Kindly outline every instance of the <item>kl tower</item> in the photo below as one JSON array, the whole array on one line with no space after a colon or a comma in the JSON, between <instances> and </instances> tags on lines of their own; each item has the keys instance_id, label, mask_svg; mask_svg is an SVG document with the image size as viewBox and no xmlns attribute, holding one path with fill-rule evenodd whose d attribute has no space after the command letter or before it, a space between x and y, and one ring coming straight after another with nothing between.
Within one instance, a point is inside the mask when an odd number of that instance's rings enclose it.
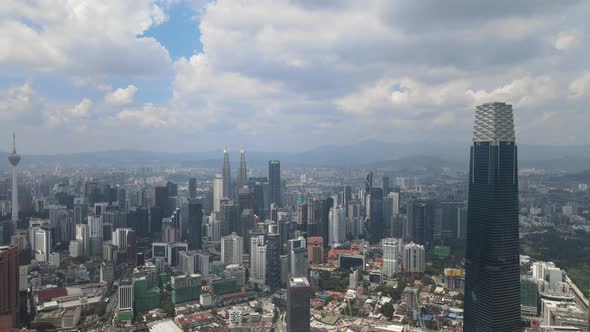
<instances>
[{"instance_id":1,"label":"kl tower","mask_svg":"<svg viewBox=\"0 0 590 332\"><path fill-rule=\"evenodd\" d=\"M19 207L18 204L18 194L17 171L17 166L22 158L16 153L15 140L15 135L13 132L13 152L9 155L8 160L12 166L12 202L11 206L12 208L12 213L13 231L16 232L17 227Z\"/></svg>"}]
</instances>

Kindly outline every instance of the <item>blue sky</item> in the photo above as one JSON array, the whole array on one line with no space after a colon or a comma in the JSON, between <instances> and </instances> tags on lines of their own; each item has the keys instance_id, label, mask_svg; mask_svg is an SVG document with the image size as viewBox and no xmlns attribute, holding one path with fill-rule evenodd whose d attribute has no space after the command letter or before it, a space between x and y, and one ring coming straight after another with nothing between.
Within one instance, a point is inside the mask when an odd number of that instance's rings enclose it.
<instances>
[{"instance_id":1,"label":"blue sky","mask_svg":"<svg viewBox=\"0 0 590 332\"><path fill-rule=\"evenodd\" d=\"M8 0L3 8L4 23L0 32L0 133L17 132L23 149L36 154L130 148L154 150L198 151L245 146L250 150L304 150L325 144L349 144L369 139L392 142L446 142L450 144L470 144L475 105L489 101L509 102L514 106L518 141L525 143L562 144L590 144L585 125L590 122L586 106L590 100L589 25L590 3L578 1L560 2L541 0L533 7L525 0L508 1L474 6L469 0L453 0L453 6L463 11L448 11L448 4L428 0L419 5L405 1L321 2L302 0L219 0L212 3L198 0L152 0L56 3L50 0ZM0 150L9 149L10 137L0 137Z\"/></svg>"}]
</instances>

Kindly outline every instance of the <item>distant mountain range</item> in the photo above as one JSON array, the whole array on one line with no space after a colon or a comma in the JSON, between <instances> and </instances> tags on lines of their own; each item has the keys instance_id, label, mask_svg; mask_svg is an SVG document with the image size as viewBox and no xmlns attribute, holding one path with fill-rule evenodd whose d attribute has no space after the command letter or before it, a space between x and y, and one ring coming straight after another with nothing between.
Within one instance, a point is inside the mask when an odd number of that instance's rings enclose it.
<instances>
[{"instance_id":1,"label":"distant mountain range","mask_svg":"<svg viewBox=\"0 0 590 332\"><path fill-rule=\"evenodd\" d=\"M405 167L426 167L430 165L453 168L467 168L469 153L469 145L431 144L416 143L412 144L390 143L376 141L363 141L355 144L343 146L325 145L303 152L292 153L247 151L246 156L249 167L264 167L270 159L279 159L285 167L311 166L316 167L360 167L364 168ZM94 166L98 167L121 166L177 166L211 168L221 167L222 153L218 151L194 152L152 152L137 150L112 150L108 151L47 155L23 155L23 164L37 166ZM562 169L568 171L578 171L590 168L590 146L568 146L532 145L520 144L519 149L520 168L533 168ZM237 167L238 151L232 151L231 158L233 167ZM0 160L6 160L8 153L0 151ZM6 169L9 162L0 162L0 169Z\"/></svg>"}]
</instances>

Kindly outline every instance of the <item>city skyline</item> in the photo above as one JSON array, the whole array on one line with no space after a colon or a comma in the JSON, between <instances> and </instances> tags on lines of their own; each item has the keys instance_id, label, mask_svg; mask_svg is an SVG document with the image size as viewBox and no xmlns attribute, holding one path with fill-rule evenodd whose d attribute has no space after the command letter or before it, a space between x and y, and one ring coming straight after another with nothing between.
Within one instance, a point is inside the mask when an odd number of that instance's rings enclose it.
<instances>
[{"instance_id":1,"label":"city skyline","mask_svg":"<svg viewBox=\"0 0 590 332\"><path fill-rule=\"evenodd\" d=\"M494 99L512 103L518 111L517 132L522 144L590 144L583 125L590 120L584 110L590 95L590 75L587 54L588 25L584 24L590 4L579 1L544 1L532 7L521 1L477 6L468 1L453 1L453 11L432 0L425 5L381 2L328 2L321 5L303 1L144 1L98 5L93 4L8 1L4 16L11 25L0 32L5 48L15 52L0 55L0 132L19 132L21 150L36 153L109 150L118 148L163 151L215 150L226 144L236 148L243 144L253 151L300 151L326 144L349 144L369 139L405 143L461 142L469 134L474 106ZM8 140L0 139L0 150L10 151ZM98 22L105 22L109 29L102 29Z\"/></svg>"}]
</instances>

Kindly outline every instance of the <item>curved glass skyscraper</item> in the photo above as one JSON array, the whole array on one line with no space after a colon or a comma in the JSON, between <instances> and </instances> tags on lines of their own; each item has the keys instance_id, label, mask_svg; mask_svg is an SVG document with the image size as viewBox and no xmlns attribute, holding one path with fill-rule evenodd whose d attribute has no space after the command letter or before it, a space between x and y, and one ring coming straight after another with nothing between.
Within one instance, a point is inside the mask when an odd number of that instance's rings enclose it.
<instances>
[{"instance_id":1,"label":"curved glass skyscraper","mask_svg":"<svg viewBox=\"0 0 590 332\"><path fill-rule=\"evenodd\" d=\"M477 107L474 130L473 144L471 148L467 231L465 295L464 310L464 332L507 331L521 331L519 259L518 190L518 171L512 106L504 103L487 103Z\"/></svg>"}]
</instances>

